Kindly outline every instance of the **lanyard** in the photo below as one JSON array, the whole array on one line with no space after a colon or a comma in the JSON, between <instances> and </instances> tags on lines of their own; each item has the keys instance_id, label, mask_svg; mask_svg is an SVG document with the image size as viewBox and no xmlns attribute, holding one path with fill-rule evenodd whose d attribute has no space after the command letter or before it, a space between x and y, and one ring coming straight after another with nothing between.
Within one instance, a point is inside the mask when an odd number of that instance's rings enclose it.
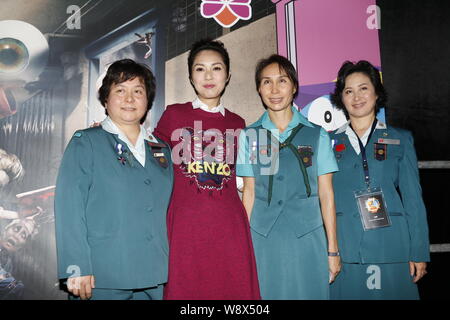
<instances>
[{"instance_id":1,"label":"lanyard","mask_svg":"<svg viewBox=\"0 0 450 320\"><path fill-rule=\"evenodd\" d=\"M365 178L365 182L367 186L368 190L370 187L370 178L369 169L366 152L366 148L363 144L350 122L350 127L354 132L358 140L362 158L362 162ZM377 122L377 119L375 118L372 125L367 141L366 145L368 144L372 135L375 130Z\"/></svg>"},{"instance_id":2,"label":"lanyard","mask_svg":"<svg viewBox=\"0 0 450 320\"><path fill-rule=\"evenodd\" d=\"M304 128L303 124L298 124L292 131L289 137L282 143L280 143L280 150L287 147L291 150L296 157L298 161L304 180L304 182L308 198L311 194L311 191L308 174L307 173L306 168L295 146L291 143L294 138L300 129ZM271 201L272 196L273 180L273 174L269 174L268 201L269 206ZM267 130L268 144L275 138L271 134L270 130ZM268 148L270 151L270 144Z\"/></svg>"}]
</instances>

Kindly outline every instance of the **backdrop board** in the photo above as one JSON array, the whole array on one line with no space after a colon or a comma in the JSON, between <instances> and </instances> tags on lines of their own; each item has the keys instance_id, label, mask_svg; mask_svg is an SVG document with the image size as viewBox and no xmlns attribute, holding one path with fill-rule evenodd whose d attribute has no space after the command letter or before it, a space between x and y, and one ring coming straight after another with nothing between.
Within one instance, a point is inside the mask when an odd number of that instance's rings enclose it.
<instances>
[{"instance_id":1,"label":"backdrop board","mask_svg":"<svg viewBox=\"0 0 450 320\"><path fill-rule=\"evenodd\" d=\"M295 104L308 119L330 131L346 122L345 116L331 105L328 94L333 90L338 70L344 61L368 60L380 70L390 98L386 107L378 115L381 120L413 131L420 161L449 161L449 142L450 60L450 25L446 15L450 10L449 2L445 0L421 1L389 0L134 0L3 0L0 15L0 299L67 299L67 291L57 278L53 204L57 173L65 147L76 130L86 128L105 117L104 111L97 98L97 88L107 67L117 59L130 58L148 65L156 75L157 89L154 105L144 124L149 131L154 128L167 104L192 100L195 96L188 79L187 58L189 48L195 41L207 37L223 41L230 54L232 76L222 100L225 106L245 119L248 125L257 120L265 110L255 89L254 69L258 60L276 52L289 58L296 68L300 82L300 91ZM448 176L448 168L421 170L433 245L449 244L450 223L442 200L446 197L441 181ZM437 299L449 295L442 284L446 278L444 265L449 263L448 254L444 252L435 257L428 275L421 290L422 298Z\"/></svg>"}]
</instances>

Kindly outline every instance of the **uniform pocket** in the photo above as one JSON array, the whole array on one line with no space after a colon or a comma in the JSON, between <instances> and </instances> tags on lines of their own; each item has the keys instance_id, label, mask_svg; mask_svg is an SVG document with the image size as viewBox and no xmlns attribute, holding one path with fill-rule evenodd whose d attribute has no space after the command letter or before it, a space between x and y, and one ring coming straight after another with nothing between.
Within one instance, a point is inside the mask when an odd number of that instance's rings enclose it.
<instances>
[{"instance_id":1,"label":"uniform pocket","mask_svg":"<svg viewBox=\"0 0 450 320\"><path fill-rule=\"evenodd\" d=\"M323 224L322 218L320 210L319 199L316 195L301 199L301 198L286 204L285 211L286 209L286 217L289 221L297 237L299 238L308 233L314 230Z\"/></svg>"}]
</instances>

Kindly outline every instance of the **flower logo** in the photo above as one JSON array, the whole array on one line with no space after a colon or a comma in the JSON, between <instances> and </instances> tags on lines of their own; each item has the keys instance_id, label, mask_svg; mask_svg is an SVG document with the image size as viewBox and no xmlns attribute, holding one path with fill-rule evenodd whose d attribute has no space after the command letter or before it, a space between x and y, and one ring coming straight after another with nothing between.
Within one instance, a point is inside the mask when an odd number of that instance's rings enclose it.
<instances>
[{"instance_id":1,"label":"flower logo","mask_svg":"<svg viewBox=\"0 0 450 320\"><path fill-rule=\"evenodd\" d=\"M249 20L252 15L252 10L250 4L252 0L202 0L201 7L200 7L202 16L205 18L214 18L222 27L229 28L239 21L239 19L245 20Z\"/></svg>"}]
</instances>

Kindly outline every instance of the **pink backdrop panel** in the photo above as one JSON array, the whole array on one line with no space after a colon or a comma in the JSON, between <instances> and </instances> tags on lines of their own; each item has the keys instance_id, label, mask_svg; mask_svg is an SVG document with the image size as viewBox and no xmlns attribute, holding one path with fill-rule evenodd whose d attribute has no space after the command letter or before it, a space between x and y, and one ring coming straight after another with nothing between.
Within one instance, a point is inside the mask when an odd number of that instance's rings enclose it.
<instances>
[{"instance_id":1,"label":"pink backdrop panel","mask_svg":"<svg viewBox=\"0 0 450 320\"><path fill-rule=\"evenodd\" d=\"M367 22L372 13L367 13L368 6L375 5L375 0L297 0L295 4L295 13L297 52L297 58L301 85L309 85L330 82L334 80L340 67L345 60L359 60L364 59L369 61L376 66L381 66L378 33L378 29L368 29Z\"/></svg>"}]
</instances>

